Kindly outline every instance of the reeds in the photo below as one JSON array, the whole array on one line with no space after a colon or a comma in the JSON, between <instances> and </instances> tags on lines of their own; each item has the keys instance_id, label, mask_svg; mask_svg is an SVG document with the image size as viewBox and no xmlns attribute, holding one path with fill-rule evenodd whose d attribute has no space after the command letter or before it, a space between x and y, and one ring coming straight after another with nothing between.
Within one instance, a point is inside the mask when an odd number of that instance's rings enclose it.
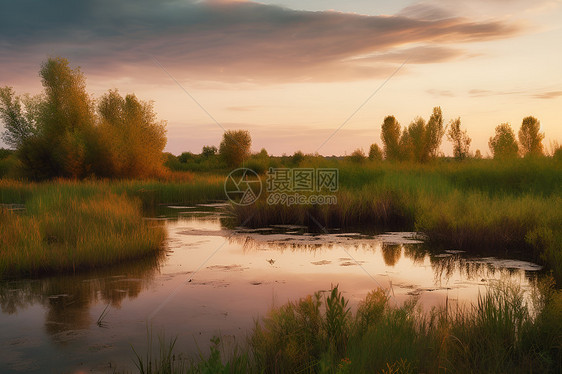
<instances>
[{"instance_id":1,"label":"reeds","mask_svg":"<svg viewBox=\"0 0 562 374\"><path fill-rule=\"evenodd\" d=\"M88 268L102 267L155 253L160 248L165 237L164 227L143 220L140 201L106 191L82 189L78 191L50 186L33 194L26 202L24 212L14 212L4 209L0 211L0 278L19 276L32 276L56 272L73 272Z\"/></svg>"},{"instance_id":2,"label":"reeds","mask_svg":"<svg viewBox=\"0 0 562 374\"><path fill-rule=\"evenodd\" d=\"M544 157L544 159L524 159L502 162L491 160L475 160L464 162L441 162L425 165L402 163L368 163L359 167L350 163L333 161L330 167L338 167L340 175L339 189L335 194L338 204L324 205L296 205L268 204L266 193L253 205L233 207L239 223L252 227L261 227L273 224L293 224L306 225L315 231L327 228L361 228L367 230L414 230L424 232L434 246L470 251L492 251L506 253L517 251L518 255L545 264L552 270L558 281L562 281L562 163Z\"/></svg>"},{"instance_id":3,"label":"reeds","mask_svg":"<svg viewBox=\"0 0 562 374\"><path fill-rule=\"evenodd\" d=\"M535 298L526 298L518 287L510 284L499 283L492 286L472 306L450 310L445 306L424 314L417 305L416 299L409 300L400 307L390 303L387 293L380 289L371 291L352 313L337 286L326 293L319 292L270 310L266 317L258 320L248 339L249 344L228 357L222 357L218 339L212 340L211 353L174 372L187 373L341 373L495 373L561 372L562 368L562 292L554 289L552 283L537 287L540 291ZM170 362L168 353L162 362ZM160 365L157 356L152 365Z\"/></svg>"}]
</instances>

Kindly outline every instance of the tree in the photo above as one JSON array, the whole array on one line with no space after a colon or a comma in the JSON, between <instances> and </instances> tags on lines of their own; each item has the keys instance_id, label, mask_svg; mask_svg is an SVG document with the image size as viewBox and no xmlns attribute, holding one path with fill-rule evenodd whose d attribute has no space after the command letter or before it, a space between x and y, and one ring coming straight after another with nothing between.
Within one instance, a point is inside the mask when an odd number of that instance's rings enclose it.
<instances>
[{"instance_id":1,"label":"tree","mask_svg":"<svg viewBox=\"0 0 562 374\"><path fill-rule=\"evenodd\" d=\"M85 77L79 68L71 68L68 60L59 57L48 59L41 67L40 71L44 92L41 96L21 98L15 95L13 88L0 88L0 118L6 129L2 137L9 145L17 149L17 154L25 171L34 179L44 179L56 177L78 178L93 174L101 176L128 177L149 176L162 166L162 152L166 142L164 121L157 121L152 103L138 100L134 95L120 96L117 90L110 91L99 100L96 113L95 102L86 91Z\"/></svg>"},{"instance_id":2,"label":"tree","mask_svg":"<svg viewBox=\"0 0 562 374\"><path fill-rule=\"evenodd\" d=\"M366 156L363 150L358 148L359 149L354 150L350 156L349 157L350 160L355 163L362 163L366 158Z\"/></svg>"},{"instance_id":3,"label":"tree","mask_svg":"<svg viewBox=\"0 0 562 374\"><path fill-rule=\"evenodd\" d=\"M483 157L480 150L478 148L475 152L474 157L476 159L482 159Z\"/></svg>"},{"instance_id":4,"label":"tree","mask_svg":"<svg viewBox=\"0 0 562 374\"><path fill-rule=\"evenodd\" d=\"M291 155L291 160L292 164L298 166L305 158L305 156L303 152L299 150L294 153L292 157Z\"/></svg>"},{"instance_id":5,"label":"tree","mask_svg":"<svg viewBox=\"0 0 562 374\"><path fill-rule=\"evenodd\" d=\"M523 119L521 127L518 134L519 141L521 149L520 150L523 156L539 156L544 154L542 141L545 137L544 133L540 133L540 123L535 117L529 116Z\"/></svg>"},{"instance_id":6,"label":"tree","mask_svg":"<svg viewBox=\"0 0 562 374\"><path fill-rule=\"evenodd\" d=\"M386 160L400 160L400 148L399 144L401 132L400 125L396 120L394 116L388 116L384 118L383 123L381 127L381 139L383 143L384 152Z\"/></svg>"},{"instance_id":7,"label":"tree","mask_svg":"<svg viewBox=\"0 0 562 374\"><path fill-rule=\"evenodd\" d=\"M234 167L241 165L250 155L251 139L250 133L245 130L229 130L224 133L222 142L220 143L219 154L221 157L229 166Z\"/></svg>"},{"instance_id":8,"label":"tree","mask_svg":"<svg viewBox=\"0 0 562 374\"><path fill-rule=\"evenodd\" d=\"M203 146L202 150L201 155L205 158L211 157L216 155L218 151L217 147L213 146Z\"/></svg>"},{"instance_id":9,"label":"tree","mask_svg":"<svg viewBox=\"0 0 562 374\"><path fill-rule=\"evenodd\" d=\"M29 96L20 97L16 95L12 87L0 87L0 121L4 123L5 130L2 135L2 139L6 144L14 149L18 149L27 139L36 133L39 103L39 97L33 98Z\"/></svg>"},{"instance_id":10,"label":"tree","mask_svg":"<svg viewBox=\"0 0 562 374\"><path fill-rule=\"evenodd\" d=\"M437 157L439 149L445 130L443 126L443 120L442 111L440 107L434 107L432 114L429 119L426 126L425 131L425 149L423 155L423 161L427 161L428 159Z\"/></svg>"},{"instance_id":11,"label":"tree","mask_svg":"<svg viewBox=\"0 0 562 374\"><path fill-rule=\"evenodd\" d=\"M160 173L163 159L162 152L166 144L166 137L165 122L157 120L154 112L153 103L141 101L133 94L128 94L123 98L116 89L111 90L100 99L98 105L98 111L100 123L97 129L101 142L98 146L97 163L97 174L112 177L145 177Z\"/></svg>"},{"instance_id":12,"label":"tree","mask_svg":"<svg viewBox=\"0 0 562 374\"><path fill-rule=\"evenodd\" d=\"M41 66L40 73L44 90L43 96L28 100L26 106L27 128L31 130L27 136L22 137L18 145L18 154L25 170L35 179L41 179L55 177L69 177L74 178L83 177L90 172L92 160L88 153L89 144L92 140L95 122L95 118L93 102L85 89L85 78L79 68L72 69L67 59L60 58L50 58Z\"/></svg>"},{"instance_id":13,"label":"tree","mask_svg":"<svg viewBox=\"0 0 562 374\"><path fill-rule=\"evenodd\" d=\"M419 162L426 162L429 156L427 152L429 148L426 143L427 139L426 128L425 122L422 117L417 117L408 127L403 136L403 145L405 149L404 153L407 159L412 159Z\"/></svg>"},{"instance_id":14,"label":"tree","mask_svg":"<svg viewBox=\"0 0 562 374\"><path fill-rule=\"evenodd\" d=\"M378 161L382 160L383 156L382 149L381 151L380 147L375 143L370 146L369 155L370 156L368 156L370 160L376 160Z\"/></svg>"},{"instance_id":15,"label":"tree","mask_svg":"<svg viewBox=\"0 0 562 374\"><path fill-rule=\"evenodd\" d=\"M182 163L187 163L188 161L192 161L196 159L196 155L191 152L184 152L179 156L178 157L178 161Z\"/></svg>"},{"instance_id":16,"label":"tree","mask_svg":"<svg viewBox=\"0 0 562 374\"><path fill-rule=\"evenodd\" d=\"M257 158L263 160L267 160L269 157L269 155L266 149L264 148L263 148L254 156Z\"/></svg>"},{"instance_id":17,"label":"tree","mask_svg":"<svg viewBox=\"0 0 562 374\"><path fill-rule=\"evenodd\" d=\"M495 128L495 135L489 139L488 144L492 153L494 158L499 159L512 158L516 158L518 154L518 146L515 137L515 135L511 127L508 123L503 123Z\"/></svg>"},{"instance_id":18,"label":"tree","mask_svg":"<svg viewBox=\"0 0 562 374\"><path fill-rule=\"evenodd\" d=\"M453 144L453 153L455 158L462 160L469 156L469 148L471 140L466 131L461 130L461 123L460 118L450 121L448 130L447 135L448 140Z\"/></svg>"}]
</instances>

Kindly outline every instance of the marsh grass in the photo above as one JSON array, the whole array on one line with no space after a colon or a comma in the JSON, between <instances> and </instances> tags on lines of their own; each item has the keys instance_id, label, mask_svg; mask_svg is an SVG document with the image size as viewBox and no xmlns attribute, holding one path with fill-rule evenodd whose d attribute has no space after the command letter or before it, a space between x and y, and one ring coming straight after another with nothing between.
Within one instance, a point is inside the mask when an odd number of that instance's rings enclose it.
<instances>
[{"instance_id":1,"label":"marsh grass","mask_svg":"<svg viewBox=\"0 0 562 374\"><path fill-rule=\"evenodd\" d=\"M325 228L362 228L369 231L384 230L414 230L424 232L433 246L449 249L460 249L472 252L497 252L503 255L516 252L519 256L546 264L553 272L558 281L562 281L562 163L548 158L531 158L500 162L493 160L472 160L465 162L438 162L425 165L405 163L371 162L359 166L345 161L322 162L321 167L337 167L339 171L339 189L336 193L337 205L294 205L268 204L266 193L253 205L232 207L239 222L251 227L262 227L273 224L291 224L308 225L313 231Z\"/></svg>"},{"instance_id":2,"label":"marsh grass","mask_svg":"<svg viewBox=\"0 0 562 374\"><path fill-rule=\"evenodd\" d=\"M495 373L560 372L562 368L562 292L553 288L553 283L548 279L539 286L536 296L529 299L518 286L502 283L493 284L473 305L452 310L446 306L427 313L422 312L414 298L399 306L391 305L387 292L380 289L371 291L352 313L337 286L327 292L319 292L270 310L267 316L258 320L248 339L248 346L240 349L228 357L221 357L220 339L213 339L210 354L190 363L178 373L356 373Z\"/></svg>"},{"instance_id":3,"label":"marsh grass","mask_svg":"<svg viewBox=\"0 0 562 374\"><path fill-rule=\"evenodd\" d=\"M156 224L143 220L140 201L106 191L101 192L95 189L83 189L79 191L49 185L26 200L25 211L16 213L3 209L0 213L0 249L0 277L31 276L57 272L73 272L84 269L101 267L156 253L161 246L165 236L164 228Z\"/></svg>"},{"instance_id":4,"label":"marsh grass","mask_svg":"<svg viewBox=\"0 0 562 374\"><path fill-rule=\"evenodd\" d=\"M214 175L206 176L195 176L190 173L176 173L161 180L146 181L130 180L113 181L105 180L88 180L84 181L58 180L41 183L30 183L14 180L0 179L0 277L34 276L57 272L70 272L110 265L156 253L165 240L165 230L158 223L145 221L142 217L159 204L189 204L224 198L223 177ZM23 204L24 210L13 211L14 204Z\"/></svg>"}]
</instances>

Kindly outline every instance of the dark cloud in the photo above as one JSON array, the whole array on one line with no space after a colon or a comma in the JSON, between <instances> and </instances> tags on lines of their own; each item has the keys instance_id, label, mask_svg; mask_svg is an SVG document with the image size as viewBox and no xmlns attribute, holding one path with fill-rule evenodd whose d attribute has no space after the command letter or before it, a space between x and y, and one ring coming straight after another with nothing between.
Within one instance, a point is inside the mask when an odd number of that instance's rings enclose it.
<instances>
[{"instance_id":1,"label":"dark cloud","mask_svg":"<svg viewBox=\"0 0 562 374\"><path fill-rule=\"evenodd\" d=\"M62 55L96 74L138 76L149 79L148 66L155 67L151 55L156 56L166 67L182 74L179 79L230 82L265 82L324 81L362 79L386 75L393 71L396 63L409 52L414 54L413 63L439 62L461 57L464 51L447 47L442 44L489 40L508 37L520 31L519 25L496 21L477 22L443 13L438 17L412 17L407 12L394 16L369 16L329 11L320 12L300 11L264 4L236 1L187 1L167 0L156 2L145 0L112 1L108 0L86 1L58 0L46 1L21 0L15 1L0 0L3 4L0 16L0 62L3 66L0 77L3 81L37 70L37 63L52 55ZM411 43L433 45L407 49ZM374 60L369 62L359 57L373 56Z\"/></svg>"}]
</instances>

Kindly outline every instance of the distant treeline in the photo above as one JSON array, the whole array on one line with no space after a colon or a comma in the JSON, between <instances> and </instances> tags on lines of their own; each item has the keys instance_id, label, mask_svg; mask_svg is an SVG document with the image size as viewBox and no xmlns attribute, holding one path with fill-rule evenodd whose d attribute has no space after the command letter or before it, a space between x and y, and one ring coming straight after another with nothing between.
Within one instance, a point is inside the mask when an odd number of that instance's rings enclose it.
<instances>
[{"instance_id":1,"label":"distant treeline","mask_svg":"<svg viewBox=\"0 0 562 374\"><path fill-rule=\"evenodd\" d=\"M252 155L250 132L243 130L230 130L225 132L220 146L205 145L200 154L185 152L178 156L163 152L166 142L165 122L157 120L152 103L139 100L133 93L122 97L116 89L110 90L96 101L86 91L85 78L79 68L72 69L65 58L49 58L39 70L45 92L36 96L17 96L12 87L0 87L0 120L5 127L1 140L15 151L0 150L0 176L22 176L37 180L61 177L77 179L93 176L105 178L145 178L163 175L167 168L173 171L195 171L226 170L243 165L261 171L273 166L299 165L304 159L323 158L318 155L305 155L299 150L291 156L271 157L265 148ZM382 147L375 143L371 145L368 154L359 148L344 158L357 163L372 160L407 161L424 163L441 157L440 148L444 135L452 143L454 159L483 158L479 149L472 153L470 149L471 139L462 127L460 118L453 119L445 127L441 107L435 107L427 121L418 116L404 129L392 115L385 117L381 126ZM523 118L517 137L508 123L499 124L488 143L493 158L500 159L546 155L543 144L544 134L540 132L540 122L533 116ZM551 155L562 160L562 146L552 143Z\"/></svg>"}]
</instances>

